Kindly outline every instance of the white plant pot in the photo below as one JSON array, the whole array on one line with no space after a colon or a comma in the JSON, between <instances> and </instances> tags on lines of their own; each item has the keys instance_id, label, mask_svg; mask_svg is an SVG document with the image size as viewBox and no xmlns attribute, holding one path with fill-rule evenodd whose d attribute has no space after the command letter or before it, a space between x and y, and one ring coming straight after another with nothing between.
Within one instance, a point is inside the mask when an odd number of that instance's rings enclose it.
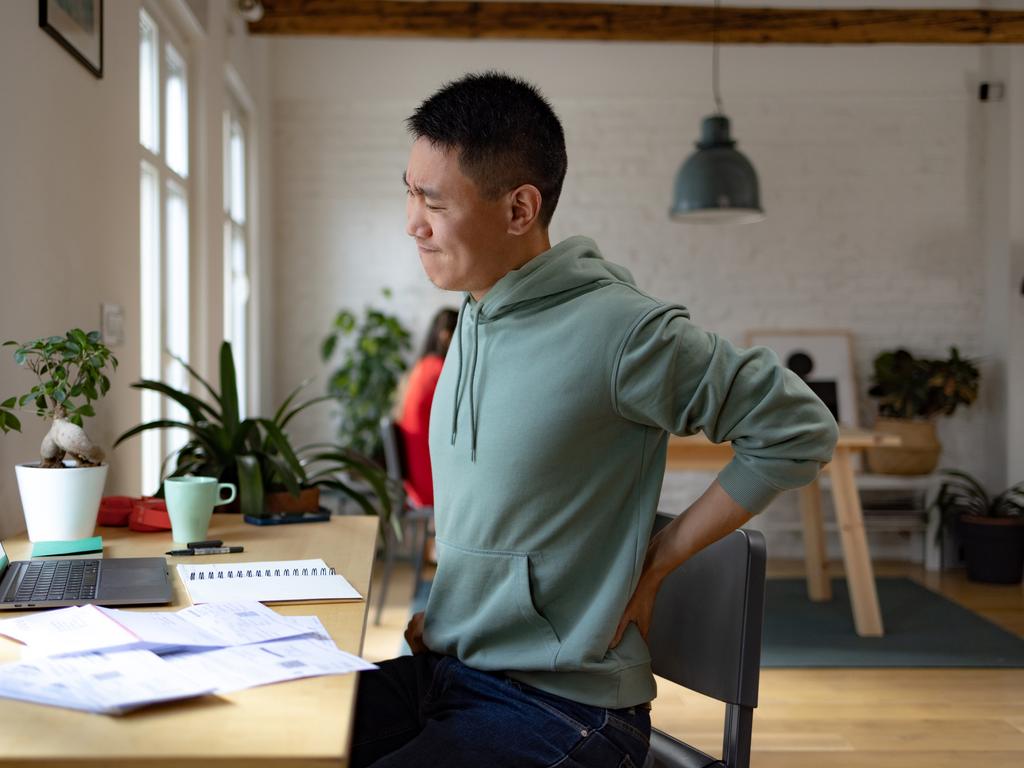
<instances>
[{"instance_id":1,"label":"white plant pot","mask_svg":"<svg viewBox=\"0 0 1024 768\"><path fill-rule=\"evenodd\" d=\"M93 536L108 468L106 464L93 467L78 467L66 462L66 468L40 468L37 463L17 464L15 468L29 541L69 541Z\"/></svg>"}]
</instances>

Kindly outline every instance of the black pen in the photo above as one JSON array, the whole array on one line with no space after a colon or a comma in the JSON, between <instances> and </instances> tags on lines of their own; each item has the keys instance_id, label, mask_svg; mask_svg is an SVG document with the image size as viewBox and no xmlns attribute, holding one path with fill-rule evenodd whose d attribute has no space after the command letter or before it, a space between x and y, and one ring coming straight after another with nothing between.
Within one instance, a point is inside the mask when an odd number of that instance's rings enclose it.
<instances>
[{"instance_id":1,"label":"black pen","mask_svg":"<svg viewBox=\"0 0 1024 768\"><path fill-rule=\"evenodd\" d=\"M220 554L239 553L244 551L244 546L229 546L225 547L219 547L197 548L182 550L174 550L164 553L170 556L189 556L213 554Z\"/></svg>"}]
</instances>

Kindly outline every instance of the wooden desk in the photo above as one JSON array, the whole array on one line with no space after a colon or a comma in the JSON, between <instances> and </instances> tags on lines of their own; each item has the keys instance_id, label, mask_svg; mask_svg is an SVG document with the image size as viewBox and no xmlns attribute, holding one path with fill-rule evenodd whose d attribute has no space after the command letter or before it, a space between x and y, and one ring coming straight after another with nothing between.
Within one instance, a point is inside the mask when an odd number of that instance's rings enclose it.
<instances>
[{"instance_id":1,"label":"wooden desk","mask_svg":"<svg viewBox=\"0 0 1024 768\"><path fill-rule=\"evenodd\" d=\"M0 765L67 766L141 766L161 768L191 764L221 768L264 766L347 766L356 679L354 674L293 681L250 689L231 694L155 706L119 718L0 699ZM258 527L245 524L238 515L214 514L209 538L222 538L226 544L246 546L244 554L169 559L169 563L203 563L321 558L345 576L367 599L377 530L377 517L335 517L327 523ZM356 602L273 605L282 615L317 615L340 648L358 654L362 647L368 600ZM170 533L134 533L125 528L99 528L108 557L157 556L172 548ZM139 610L173 610L190 604L173 568L174 604ZM27 559L29 548L24 537L4 542L11 559ZM19 659L19 645L0 637L0 662ZM5 611L1 619L20 614Z\"/></svg>"},{"instance_id":2,"label":"wooden desk","mask_svg":"<svg viewBox=\"0 0 1024 768\"><path fill-rule=\"evenodd\" d=\"M854 452L877 446L899 446L899 437L867 431L842 428L831 464L825 468L831 475L833 497L856 630L859 636L882 636L884 632L871 561L864 528L863 514L857 491L852 459ZM798 491L803 524L807 586L810 599L817 602L831 600L831 587L826 571L825 540L821 509L821 491L817 480ZM667 470L719 470L733 457L730 444L713 444L702 434L683 438L671 436L668 445Z\"/></svg>"}]
</instances>

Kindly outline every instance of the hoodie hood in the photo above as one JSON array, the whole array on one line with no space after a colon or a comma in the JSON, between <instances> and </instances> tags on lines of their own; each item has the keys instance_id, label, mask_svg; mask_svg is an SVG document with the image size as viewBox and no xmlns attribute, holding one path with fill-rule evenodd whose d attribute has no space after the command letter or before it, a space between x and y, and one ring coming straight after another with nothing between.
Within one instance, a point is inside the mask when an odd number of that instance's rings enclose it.
<instances>
[{"instance_id":1,"label":"hoodie hood","mask_svg":"<svg viewBox=\"0 0 1024 768\"><path fill-rule=\"evenodd\" d=\"M480 325L496 321L525 307L535 308L558 304L613 281L636 285L627 268L605 261L593 239L574 235L535 257L523 266L506 274L491 288L479 303L467 292L460 310L457 328L457 371L451 432L451 445L456 444L458 419L463 397L462 381L468 366L468 387L471 429L471 461L476 462L477 430L478 417L475 390ZM464 322L468 315L472 344L468 362L463 345Z\"/></svg>"},{"instance_id":2,"label":"hoodie hood","mask_svg":"<svg viewBox=\"0 0 1024 768\"><path fill-rule=\"evenodd\" d=\"M526 305L532 306L541 301L552 304L560 303L584 289L589 289L615 281L636 285L632 276L625 268L605 261L593 239L574 235L535 257L519 269L510 271L493 286L481 301L477 303L468 293L466 297L469 306L477 306L480 322L489 322L511 313Z\"/></svg>"}]
</instances>

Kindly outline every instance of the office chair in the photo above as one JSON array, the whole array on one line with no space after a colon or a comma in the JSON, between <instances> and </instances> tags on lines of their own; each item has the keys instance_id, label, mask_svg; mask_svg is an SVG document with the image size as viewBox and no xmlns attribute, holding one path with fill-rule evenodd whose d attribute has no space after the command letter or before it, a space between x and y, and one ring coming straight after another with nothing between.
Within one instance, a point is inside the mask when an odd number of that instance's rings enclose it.
<instances>
[{"instance_id":1,"label":"office chair","mask_svg":"<svg viewBox=\"0 0 1024 768\"><path fill-rule=\"evenodd\" d=\"M763 534L755 530L740 529L707 547L670 574L662 584L656 600L648 641L655 675L726 703L722 761L658 730L652 729L650 753L644 768L749 768L753 710L757 704L764 611L766 549ZM659 512L654 527L656 533L673 519Z\"/></svg>"},{"instance_id":2,"label":"office chair","mask_svg":"<svg viewBox=\"0 0 1024 768\"><path fill-rule=\"evenodd\" d=\"M426 582L423 576L423 551L430 524L433 518L433 506L413 506L405 491L400 430L390 417L381 418L380 427L387 474L398 494L393 508L404 536L407 528L412 527L414 531L412 543L413 563L415 577L413 595L414 600ZM394 527L385 525L385 566L374 620L374 624L379 626L389 584L398 542Z\"/></svg>"}]
</instances>

